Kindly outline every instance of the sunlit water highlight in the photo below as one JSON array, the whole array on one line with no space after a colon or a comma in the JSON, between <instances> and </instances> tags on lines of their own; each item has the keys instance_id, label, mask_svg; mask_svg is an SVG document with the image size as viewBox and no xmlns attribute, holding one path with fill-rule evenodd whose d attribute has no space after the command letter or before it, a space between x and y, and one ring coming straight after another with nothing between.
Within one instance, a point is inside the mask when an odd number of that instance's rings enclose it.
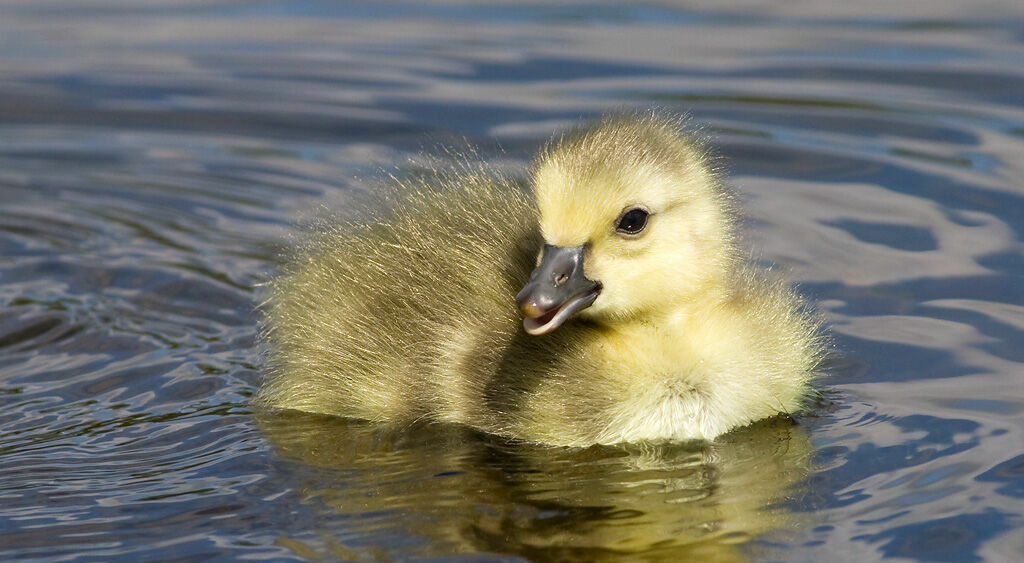
<instances>
[{"instance_id":1,"label":"sunlit water highlight","mask_svg":"<svg viewBox=\"0 0 1024 563\"><path fill-rule=\"evenodd\" d=\"M473 555L494 559L601 558L631 553L651 559L861 561L887 556L926 560L1015 561L1024 555L1024 385L1024 10L1013 1L949 5L750 3L729 10L714 3L424 3L287 1L237 2L14 0L0 5L0 559L396 558ZM254 416L247 403L260 381L258 284L272 274L296 224L369 188L379 167L404 162L437 143L478 144L484 160L515 172L550 133L607 109L655 105L691 112L712 136L748 211L747 234L759 257L797 282L831 324L836 347L820 406L806 417L757 425L713 444L565 450L521 446L455 429L420 428L397 434L359 424L310 416Z\"/></svg>"}]
</instances>

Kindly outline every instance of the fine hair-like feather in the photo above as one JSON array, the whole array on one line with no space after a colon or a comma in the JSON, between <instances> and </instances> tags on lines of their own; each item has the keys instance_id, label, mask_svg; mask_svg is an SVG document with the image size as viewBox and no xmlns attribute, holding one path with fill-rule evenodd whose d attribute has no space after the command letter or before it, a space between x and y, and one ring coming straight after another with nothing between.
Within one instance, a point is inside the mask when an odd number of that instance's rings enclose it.
<instances>
[{"instance_id":1,"label":"fine hair-like feather","mask_svg":"<svg viewBox=\"0 0 1024 563\"><path fill-rule=\"evenodd\" d=\"M709 438L761 418L800 409L824 347L817 322L791 290L740 258L733 201L703 143L689 136L679 118L654 113L612 116L570 132L546 146L534 164L529 188L479 166L433 170L382 184L378 201L358 203L345 220L319 224L269 286L263 335L269 347L265 383L257 399L260 405L404 424L419 420L462 423L495 434L550 444L581 445L652 439ZM601 281L605 288L594 304L553 332L537 338L524 333L513 297L528 279L543 244L586 245L587 276ZM651 208L650 232L634 240L615 235L610 222L629 204Z\"/></svg>"}]
</instances>

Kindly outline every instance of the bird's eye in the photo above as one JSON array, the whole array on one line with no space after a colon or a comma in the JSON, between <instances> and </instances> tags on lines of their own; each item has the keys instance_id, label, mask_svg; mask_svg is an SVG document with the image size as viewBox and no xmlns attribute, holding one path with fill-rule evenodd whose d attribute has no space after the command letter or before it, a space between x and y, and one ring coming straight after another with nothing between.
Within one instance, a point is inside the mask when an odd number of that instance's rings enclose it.
<instances>
[{"instance_id":1,"label":"bird's eye","mask_svg":"<svg viewBox=\"0 0 1024 563\"><path fill-rule=\"evenodd\" d=\"M646 226L649 215L648 211L638 208L634 208L628 210L621 215L616 225L617 232L629 235L636 235L643 231Z\"/></svg>"}]
</instances>

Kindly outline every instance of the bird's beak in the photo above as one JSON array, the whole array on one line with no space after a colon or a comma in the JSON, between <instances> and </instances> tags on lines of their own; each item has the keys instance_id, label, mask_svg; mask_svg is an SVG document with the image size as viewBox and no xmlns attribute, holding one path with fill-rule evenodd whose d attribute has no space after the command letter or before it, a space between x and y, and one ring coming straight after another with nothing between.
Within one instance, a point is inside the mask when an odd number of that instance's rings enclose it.
<instances>
[{"instance_id":1,"label":"bird's beak","mask_svg":"<svg viewBox=\"0 0 1024 563\"><path fill-rule=\"evenodd\" d=\"M585 278L583 264L585 248L583 246L571 247L544 245L540 264L533 271L530 279L516 297L516 304L524 317L523 324L526 331L532 335L541 335L554 330L575 313L589 306L595 301L602 289L602 283Z\"/></svg>"}]
</instances>

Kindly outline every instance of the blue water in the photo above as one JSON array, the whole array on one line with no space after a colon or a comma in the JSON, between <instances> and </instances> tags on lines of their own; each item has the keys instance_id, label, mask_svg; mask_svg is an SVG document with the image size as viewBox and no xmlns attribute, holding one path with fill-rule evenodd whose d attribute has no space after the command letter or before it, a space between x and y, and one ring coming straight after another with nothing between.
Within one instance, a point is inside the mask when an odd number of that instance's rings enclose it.
<instances>
[{"instance_id":1,"label":"blue water","mask_svg":"<svg viewBox=\"0 0 1024 563\"><path fill-rule=\"evenodd\" d=\"M86 560L309 559L581 559L853 561L875 560L1014 561L1024 559L1024 89L1024 9L1016 1L917 5L890 3L628 3L225 1L11 0L0 5L0 559ZM258 331L260 289L305 221L343 207L386 167L406 165L442 144L478 145L481 157L497 168L520 174L533 151L554 132L610 109L655 106L689 112L711 137L747 210L746 235L757 258L791 278L827 320L835 345L817 407L797 420L762 423L710 444L554 449L513 444L457 428L416 428L397 434L363 424L312 416L255 414L248 404L261 379Z\"/></svg>"}]
</instances>

